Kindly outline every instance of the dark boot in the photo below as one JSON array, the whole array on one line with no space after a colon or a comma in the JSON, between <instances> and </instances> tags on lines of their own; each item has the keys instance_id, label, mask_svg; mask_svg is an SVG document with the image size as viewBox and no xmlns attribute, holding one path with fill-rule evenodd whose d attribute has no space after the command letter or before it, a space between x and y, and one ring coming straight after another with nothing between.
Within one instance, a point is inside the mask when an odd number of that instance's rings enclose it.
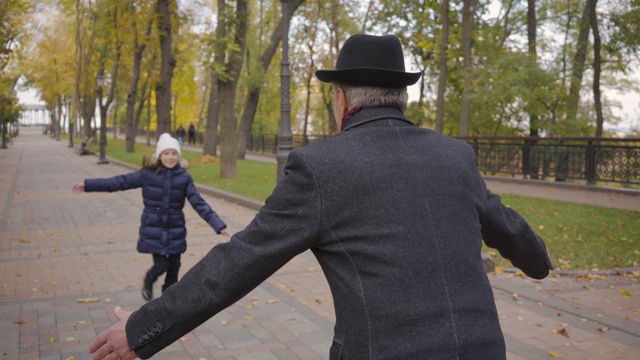
<instances>
[{"instance_id":1,"label":"dark boot","mask_svg":"<svg viewBox=\"0 0 640 360\"><path fill-rule=\"evenodd\" d=\"M143 286L142 291L142 296L144 300L149 301L154 298L153 297L153 281L152 281L146 277L145 277Z\"/></svg>"}]
</instances>

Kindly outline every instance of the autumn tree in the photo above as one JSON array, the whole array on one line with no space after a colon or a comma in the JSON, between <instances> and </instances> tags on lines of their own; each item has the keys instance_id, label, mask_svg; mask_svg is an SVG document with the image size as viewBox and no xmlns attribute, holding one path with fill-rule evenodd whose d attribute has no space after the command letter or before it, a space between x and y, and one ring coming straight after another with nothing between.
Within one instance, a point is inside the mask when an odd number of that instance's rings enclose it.
<instances>
[{"instance_id":1,"label":"autumn tree","mask_svg":"<svg viewBox=\"0 0 640 360\"><path fill-rule=\"evenodd\" d=\"M105 76L105 83L103 87L107 89L106 94L106 100L101 96L98 97L98 105L100 113L100 120L106 122L109 109L114 100L117 83L123 40L121 32L123 28L122 23L122 13L125 8L123 2L114 2L107 1L98 3L98 12L102 14L101 21L97 22L97 31L101 36L101 47L97 49L98 59L98 73Z\"/></svg>"},{"instance_id":2,"label":"autumn tree","mask_svg":"<svg viewBox=\"0 0 640 360\"><path fill-rule=\"evenodd\" d=\"M592 9L595 5L595 0L587 0L584 9L582 16L579 23L579 32L577 45L572 64L569 92L567 106L567 114L566 118L567 122L571 123L575 121L578 109L578 105L580 100L580 93L586 60L589 41L589 35L591 28L591 22L589 18L592 13Z\"/></svg>"},{"instance_id":3,"label":"autumn tree","mask_svg":"<svg viewBox=\"0 0 640 360\"><path fill-rule=\"evenodd\" d=\"M27 85L40 89L40 97L44 101L49 112L52 129L54 135L58 140L62 129L60 121L62 112L63 100L70 99L73 92L74 84L73 80L76 74L76 70L73 55L74 51L73 36L73 23L66 17L57 16L44 23L34 22L30 31L35 31L32 46L25 52L25 56L21 59L22 73L27 81ZM52 8L50 13L57 13L58 9Z\"/></svg>"},{"instance_id":4,"label":"autumn tree","mask_svg":"<svg viewBox=\"0 0 640 360\"><path fill-rule=\"evenodd\" d=\"M275 27L267 30L268 37L259 35L265 32L263 28L264 24L257 24L261 27L258 35L253 37L262 40L263 36L265 37L264 45L260 46L263 42L259 40L257 48L247 54L248 62L250 66L254 61L256 66L251 66L252 72L248 75L249 79L248 84L247 94L244 102L244 106L237 131L238 158L244 158L247 142L259 103L261 92L266 83L264 77L267 72L278 49L282 39L283 17L279 16ZM290 22L298 7L302 4L304 0L291 0L288 4L288 11L286 21ZM253 54L256 54L260 56L255 59ZM283 12L278 11L279 15Z\"/></svg>"},{"instance_id":5,"label":"autumn tree","mask_svg":"<svg viewBox=\"0 0 640 360\"><path fill-rule=\"evenodd\" d=\"M20 76L20 72L17 66L21 52L26 45L29 34L23 30L28 23L31 9L28 2L24 0L7 0L0 3L0 96L4 101L5 106L3 109L8 113L10 98L15 100L14 89Z\"/></svg>"},{"instance_id":6,"label":"autumn tree","mask_svg":"<svg viewBox=\"0 0 640 360\"><path fill-rule=\"evenodd\" d=\"M141 1L129 0L129 19L131 30L132 52L133 62L131 70L131 78L126 100L125 133L126 152L134 152L135 148L135 140L137 128L135 118L135 107L138 101L138 91L141 74L141 69L144 52L150 41L150 36L154 20L151 10L146 1ZM138 105L139 112L142 108L143 102ZM139 27L142 22L142 28ZM143 90L143 98L145 92Z\"/></svg>"}]
</instances>

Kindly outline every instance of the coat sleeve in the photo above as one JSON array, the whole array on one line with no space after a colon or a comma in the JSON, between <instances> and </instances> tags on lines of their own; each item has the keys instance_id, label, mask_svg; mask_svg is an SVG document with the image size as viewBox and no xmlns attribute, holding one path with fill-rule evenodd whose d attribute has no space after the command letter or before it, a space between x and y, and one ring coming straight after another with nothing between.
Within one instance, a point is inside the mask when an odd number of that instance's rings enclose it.
<instances>
[{"instance_id":1,"label":"coat sleeve","mask_svg":"<svg viewBox=\"0 0 640 360\"><path fill-rule=\"evenodd\" d=\"M189 177L187 186L186 191L186 197L194 209L215 231L218 235L219 233L228 226L225 223L202 197L196 188L193 180Z\"/></svg>"},{"instance_id":2,"label":"coat sleeve","mask_svg":"<svg viewBox=\"0 0 640 360\"><path fill-rule=\"evenodd\" d=\"M135 172L108 178L87 179L84 181L85 185L85 192L109 192L122 191L142 187L143 181L142 171L140 170Z\"/></svg>"},{"instance_id":3,"label":"coat sleeve","mask_svg":"<svg viewBox=\"0 0 640 360\"><path fill-rule=\"evenodd\" d=\"M179 282L166 290L161 297L147 303L131 315L126 325L126 331L130 348L141 358L149 358L210 318L242 298L295 256L312 247L317 241L321 218L321 193L311 167L300 153L294 151L290 154L285 170L285 175L254 219L245 230L237 233L227 242L217 245L185 274Z\"/></svg>"},{"instance_id":4,"label":"coat sleeve","mask_svg":"<svg viewBox=\"0 0 640 360\"><path fill-rule=\"evenodd\" d=\"M502 256L511 261L513 265L521 269L527 276L537 279L545 278L553 268L544 242L533 230L522 216L514 210L503 205L499 196L491 193L484 185L485 197L484 209L481 215L482 235L487 246L497 249Z\"/></svg>"}]
</instances>

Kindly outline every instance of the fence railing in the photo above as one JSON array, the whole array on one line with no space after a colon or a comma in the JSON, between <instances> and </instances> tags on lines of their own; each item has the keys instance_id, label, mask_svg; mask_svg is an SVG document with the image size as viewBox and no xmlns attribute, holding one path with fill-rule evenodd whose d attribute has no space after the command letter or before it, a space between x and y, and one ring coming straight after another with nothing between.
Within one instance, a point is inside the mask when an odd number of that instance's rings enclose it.
<instances>
[{"instance_id":1,"label":"fence railing","mask_svg":"<svg viewBox=\"0 0 640 360\"><path fill-rule=\"evenodd\" d=\"M606 182L628 184L640 184L640 139L563 138L511 137L465 137L460 139L466 141L471 144L476 152L479 170L485 174L492 175L501 175L522 176L523 178L561 181L574 180L584 180L588 184L594 184L599 181Z\"/></svg>"},{"instance_id":2,"label":"fence railing","mask_svg":"<svg viewBox=\"0 0 640 360\"><path fill-rule=\"evenodd\" d=\"M584 181L588 184L603 182L640 185L640 138L625 139L603 138L580 138L576 137L558 138L523 137L457 137L472 146L476 154L479 171L486 175L495 175L557 181ZM277 134L251 134L247 147L248 151L277 154ZM299 148L328 137L328 135L293 135L294 148Z\"/></svg>"}]
</instances>

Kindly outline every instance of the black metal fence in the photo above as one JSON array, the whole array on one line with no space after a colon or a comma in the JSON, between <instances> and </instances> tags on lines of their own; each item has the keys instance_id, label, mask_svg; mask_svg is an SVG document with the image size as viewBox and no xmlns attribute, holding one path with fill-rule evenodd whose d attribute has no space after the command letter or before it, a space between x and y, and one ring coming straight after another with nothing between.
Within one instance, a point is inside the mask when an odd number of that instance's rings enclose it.
<instances>
[{"instance_id":1,"label":"black metal fence","mask_svg":"<svg viewBox=\"0 0 640 360\"><path fill-rule=\"evenodd\" d=\"M628 139L566 138L509 137L460 137L459 139L470 143L477 156L478 168L483 174L557 181L584 181L588 184L602 182L640 185L640 138ZM273 154L277 153L277 134L251 134L246 150ZM324 135L293 135L294 148L298 148L329 137Z\"/></svg>"},{"instance_id":2,"label":"black metal fence","mask_svg":"<svg viewBox=\"0 0 640 360\"><path fill-rule=\"evenodd\" d=\"M476 152L479 170L488 175L500 175L521 176L525 178L561 181L574 180L582 180L589 184L594 184L599 181L604 182L628 184L640 184L640 139L559 138L513 137L466 137L461 139L471 144Z\"/></svg>"}]
</instances>

